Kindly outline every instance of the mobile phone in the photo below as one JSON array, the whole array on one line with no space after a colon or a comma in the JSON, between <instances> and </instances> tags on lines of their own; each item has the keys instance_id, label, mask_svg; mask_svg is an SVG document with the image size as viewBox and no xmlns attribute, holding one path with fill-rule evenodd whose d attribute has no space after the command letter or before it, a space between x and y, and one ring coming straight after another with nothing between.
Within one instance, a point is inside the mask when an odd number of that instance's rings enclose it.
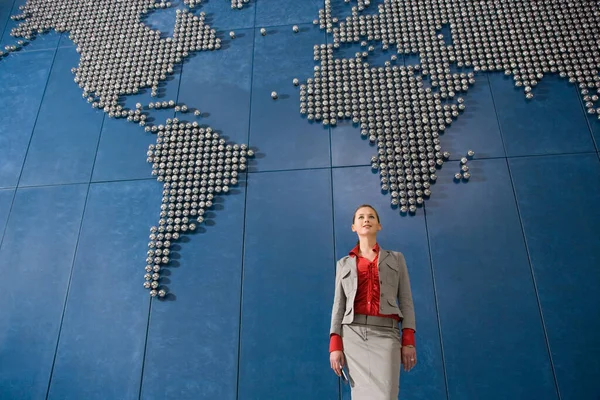
<instances>
[{"instance_id":1,"label":"mobile phone","mask_svg":"<svg viewBox=\"0 0 600 400\"><path fill-rule=\"evenodd\" d=\"M343 367L342 370L342 380L347 383L349 382L349 379L347 374L345 370L345 367Z\"/></svg>"}]
</instances>

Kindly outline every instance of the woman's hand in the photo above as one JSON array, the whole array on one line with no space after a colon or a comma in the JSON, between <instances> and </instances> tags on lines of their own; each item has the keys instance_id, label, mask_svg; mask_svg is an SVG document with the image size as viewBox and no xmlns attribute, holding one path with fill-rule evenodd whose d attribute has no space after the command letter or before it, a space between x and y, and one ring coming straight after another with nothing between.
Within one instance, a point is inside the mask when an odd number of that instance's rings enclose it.
<instances>
[{"instance_id":1,"label":"woman's hand","mask_svg":"<svg viewBox=\"0 0 600 400\"><path fill-rule=\"evenodd\" d=\"M409 371L415 366L417 361L416 358L416 349L413 347L402 346L401 351L402 364L404 365L404 369L405 371Z\"/></svg>"},{"instance_id":2,"label":"woman's hand","mask_svg":"<svg viewBox=\"0 0 600 400\"><path fill-rule=\"evenodd\" d=\"M338 377L341 377L342 372L341 371L345 363L345 360L343 352L344 351L332 351L330 354L330 363L331 367L334 371Z\"/></svg>"}]
</instances>

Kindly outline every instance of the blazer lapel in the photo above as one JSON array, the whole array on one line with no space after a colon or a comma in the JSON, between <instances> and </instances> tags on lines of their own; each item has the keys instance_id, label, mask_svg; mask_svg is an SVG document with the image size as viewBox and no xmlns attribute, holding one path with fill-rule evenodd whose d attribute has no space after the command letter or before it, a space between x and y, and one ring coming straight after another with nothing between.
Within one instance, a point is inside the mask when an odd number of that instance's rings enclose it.
<instances>
[{"instance_id":1,"label":"blazer lapel","mask_svg":"<svg viewBox=\"0 0 600 400\"><path fill-rule=\"evenodd\" d=\"M348 257L345 263L344 269L346 269L350 271L350 276L352 284L355 289L357 289L357 258L355 257Z\"/></svg>"},{"instance_id":2,"label":"blazer lapel","mask_svg":"<svg viewBox=\"0 0 600 400\"><path fill-rule=\"evenodd\" d=\"M387 258L390 253L388 250L385 250L380 248L380 253L378 258L378 262L377 266L379 275L381 278L381 263Z\"/></svg>"}]
</instances>

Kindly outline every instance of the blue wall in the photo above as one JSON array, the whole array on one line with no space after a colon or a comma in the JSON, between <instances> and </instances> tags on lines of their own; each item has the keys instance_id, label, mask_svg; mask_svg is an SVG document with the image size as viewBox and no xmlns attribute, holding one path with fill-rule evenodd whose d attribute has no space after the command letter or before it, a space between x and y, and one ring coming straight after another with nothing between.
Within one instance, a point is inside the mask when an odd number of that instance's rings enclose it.
<instances>
[{"instance_id":1,"label":"blue wall","mask_svg":"<svg viewBox=\"0 0 600 400\"><path fill-rule=\"evenodd\" d=\"M404 252L408 264L416 306L419 365L401 376L401 399L600 399L600 318L600 158L600 121L588 118L574 86L555 76L545 76L531 102L501 74L481 74L465 97L467 109L442 137L442 145L454 155L441 169L431 197L415 216L401 216L390 204L368 162L376 151L347 120L332 129L302 118L293 78L305 79L313 73L312 45L326 42L325 33L312 24L322 1L257 0L234 12L227 1L208 0L204 9L227 44L223 50L199 53L189 58L164 87L161 98L199 107L205 114L197 121L211 126L232 142L249 144L258 153L237 188L217 199L206 226L176 242L174 258L164 276L172 293L168 301L151 300L142 286L148 228L157 221L162 187L153 177L144 153L155 137L134 124L112 119L85 103L70 71L79 58L67 34L48 33L0 62L0 399L349 399L349 394L328 367L328 333L335 260L345 255L357 239L350 229L352 211L361 202L375 205L384 225L378 239L382 247ZM0 0L0 43L14 43L8 32L16 23L7 19L23 1ZM471 147L476 154L469 183L455 183L452 178L460 168L457 159ZM281 95L276 102L269 97L273 89ZM232 42L226 36L231 29L238 35ZM293 35L291 25L298 24L302 32ZM269 26L267 36L261 36L259 28ZM171 109L155 115L173 117Z\"/></svg>"}]
</instances>

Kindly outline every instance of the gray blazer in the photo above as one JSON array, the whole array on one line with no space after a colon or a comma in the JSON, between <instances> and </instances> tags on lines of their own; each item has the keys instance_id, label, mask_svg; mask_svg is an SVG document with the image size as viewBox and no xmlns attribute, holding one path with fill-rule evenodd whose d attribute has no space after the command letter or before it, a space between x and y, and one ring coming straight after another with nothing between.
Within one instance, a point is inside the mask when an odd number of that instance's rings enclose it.
<instances>
[{"instance_id":1,"label":"gray blazer","mask_svg":"<svg viewBox=\"0 0 600 400\"><path fill-rule=\"evenodd\" d=\"M396 314L400 317L402 328L411 328L416 330L414 309L408 273L404 256L399 252L380 249L378 260L378 267L380 283L380 306L379 313L384 314ZM336 267L335 288L331 319L330 335L334 333L341 335L341 325L353 323L354 317L354 303L358 284L357 273L357 261L355 257L346 256L338 260Z\"/></svg>"}]
</instances>

